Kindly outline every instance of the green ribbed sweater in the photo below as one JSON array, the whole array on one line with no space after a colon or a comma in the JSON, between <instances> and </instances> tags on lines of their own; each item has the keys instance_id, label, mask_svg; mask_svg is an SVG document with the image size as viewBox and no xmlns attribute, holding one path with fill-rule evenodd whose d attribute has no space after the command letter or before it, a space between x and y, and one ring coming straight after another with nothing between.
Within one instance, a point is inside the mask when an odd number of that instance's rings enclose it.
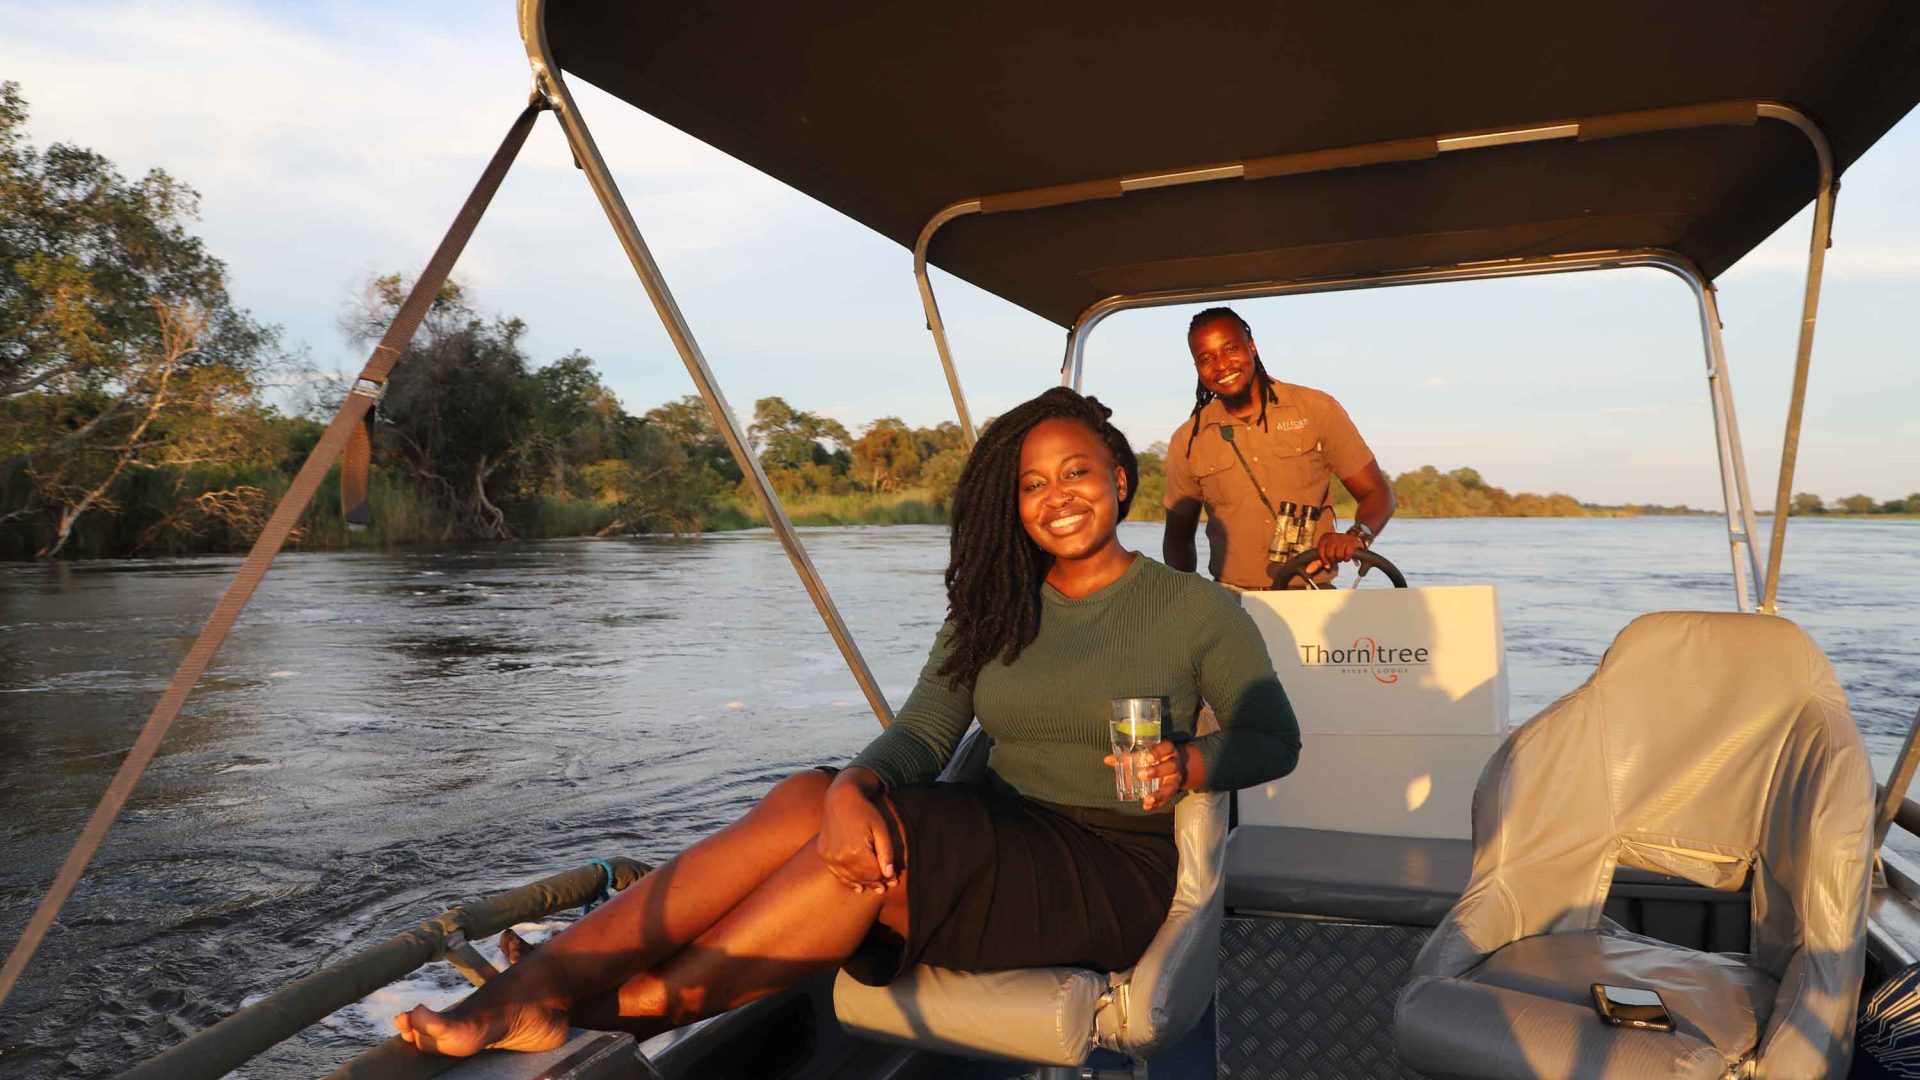
<instances>
[{"instance_id":1,"label":"green ribbed sweater","mask_svg":"<svg viewBox=\"0 0 1920 1080\"><path fill-rule=\"evenodd\" d=\"M1139 812L1138 804L1121 804L1114 795L1113 769L1101 761L1109 751L1109 701L1118 697L1165 697L1168 732L1191 735L1201 702L1211 703L1222 729L1194 740L1206 764L1206 790L1250 787L1288 774L1297 762L1300 742L1297 720L1251 618L1228 591L1194 574L1182 573L1141 555L1116 581L1088 597L1070 598L1046 584L1038 635L1013 663L989 662L971 686L952 687L936 673L950 649L951 624L942 628L915 688L890 727L851 762L870 769L892 788L930 782L939 774L974 717L995 740L989 765L1022 795L1051 802Z\"/></svg>"}]
</instances>

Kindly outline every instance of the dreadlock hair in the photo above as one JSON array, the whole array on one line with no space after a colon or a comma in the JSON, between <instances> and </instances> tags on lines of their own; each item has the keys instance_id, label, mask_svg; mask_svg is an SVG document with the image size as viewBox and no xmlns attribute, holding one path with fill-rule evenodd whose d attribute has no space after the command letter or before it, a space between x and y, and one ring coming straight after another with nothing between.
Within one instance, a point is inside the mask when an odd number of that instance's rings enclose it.
<instances>
[{"instance_id":1,"label":"dreadlock hair","mask_svg":"<svg viewBox=\"0 0 1920 1080\"><path fill-rule=\"evenodd\" d=\"M999 416L985 428L961 470L953 498L949 565L944 576L948 597L948 615L953 627L950 652L936 673L956 687L974 681L981 669L997 657L1011 663L1039 633L1041 587L1054 559L1028 536L1022 522L1018 491L1021 448L1029 432L1042 421L1061 418L1080 422L1099 436L1126 477L1126 489L1119 501L1119 519L1124 520L1139 486L1139 465L1127 439L1109 420L1112 411L1094 398L1057 386Z\"/></svg>"},{"instance_id":2,"label":"dreadlock hair","mask_svg":"<svg viewBox=\"0 0 1920 1080\"><path fill-rule=\"evenodd\" d=\"M1231 319L1251 340L1252 332L1247 322L1230 307L1218 306L1199 311L1190 322L1188 332L1189 337L1202 326L1221 319ZM1266 411L1268 403L1277 399L1272 387L1273 380L1266 371L1256 352L1254 362L1255 383L1260 392L1258 422L1262 428L1266 428ZM1200 416L1205 407L1218 396L1197 379L1194 406L1190 415L1192 423L1185 454L1190 457L1193 443L1200 428Z\"/></svg>"}]
</instances>

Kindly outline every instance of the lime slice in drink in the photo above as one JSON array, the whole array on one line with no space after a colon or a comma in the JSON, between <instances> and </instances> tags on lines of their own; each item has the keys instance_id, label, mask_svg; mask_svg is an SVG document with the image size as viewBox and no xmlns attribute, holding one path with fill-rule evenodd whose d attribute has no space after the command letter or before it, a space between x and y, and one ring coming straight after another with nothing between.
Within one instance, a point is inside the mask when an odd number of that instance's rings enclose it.
<instances>
[{"instance_id":1,"label":"lime slice in drink","mask_svg":"<svg viewBox=\"0 0 1920 1080\"><path fill-rule=\"evenodd\" d=\"M1152 738L1156 739L1160 737L1161 722L1157 720L1127 719L1115 723L1115 729L1119 734L1132 738Z\"/></svg>"}]
</instances>

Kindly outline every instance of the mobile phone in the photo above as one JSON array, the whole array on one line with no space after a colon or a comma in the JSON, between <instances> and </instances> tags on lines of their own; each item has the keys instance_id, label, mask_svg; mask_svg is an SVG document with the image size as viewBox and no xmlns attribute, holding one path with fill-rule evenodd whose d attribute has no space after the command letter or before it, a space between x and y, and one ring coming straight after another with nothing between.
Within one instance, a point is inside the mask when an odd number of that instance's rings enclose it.
<instances>
[{"instance_id":1,"label":"mobile phone","mask_svg":"<svg viewBox=\"0 0 1920 1080\"><path fill-rule=\"evenodd\" d=\"M1670 1032L1674 1031L1674 1023L1658 992L1650 989L1626 987L1595 983L1590 986L1595 1008L1603 1022L1614 1026Z\"/></svg>"}]
</instances>

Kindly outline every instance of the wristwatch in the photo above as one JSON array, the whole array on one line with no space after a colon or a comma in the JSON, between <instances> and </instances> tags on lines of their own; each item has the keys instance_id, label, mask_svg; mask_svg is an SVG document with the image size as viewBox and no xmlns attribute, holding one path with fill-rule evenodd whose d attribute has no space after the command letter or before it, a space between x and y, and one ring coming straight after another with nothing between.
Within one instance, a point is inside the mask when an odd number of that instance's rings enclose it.
<instances>
[{"instance_id":1,"label":"wristwatch","mask_svg":"<svg viewBox=\"0 0 1920 1080\"><path fill-rule=\"evenodd\" d=\"M1363 523L1355 522L1346 532L1350 535L1358 537L1363 548L1369 548L1375 537L1373 530Z\"/></svg>"}]
</instances>

